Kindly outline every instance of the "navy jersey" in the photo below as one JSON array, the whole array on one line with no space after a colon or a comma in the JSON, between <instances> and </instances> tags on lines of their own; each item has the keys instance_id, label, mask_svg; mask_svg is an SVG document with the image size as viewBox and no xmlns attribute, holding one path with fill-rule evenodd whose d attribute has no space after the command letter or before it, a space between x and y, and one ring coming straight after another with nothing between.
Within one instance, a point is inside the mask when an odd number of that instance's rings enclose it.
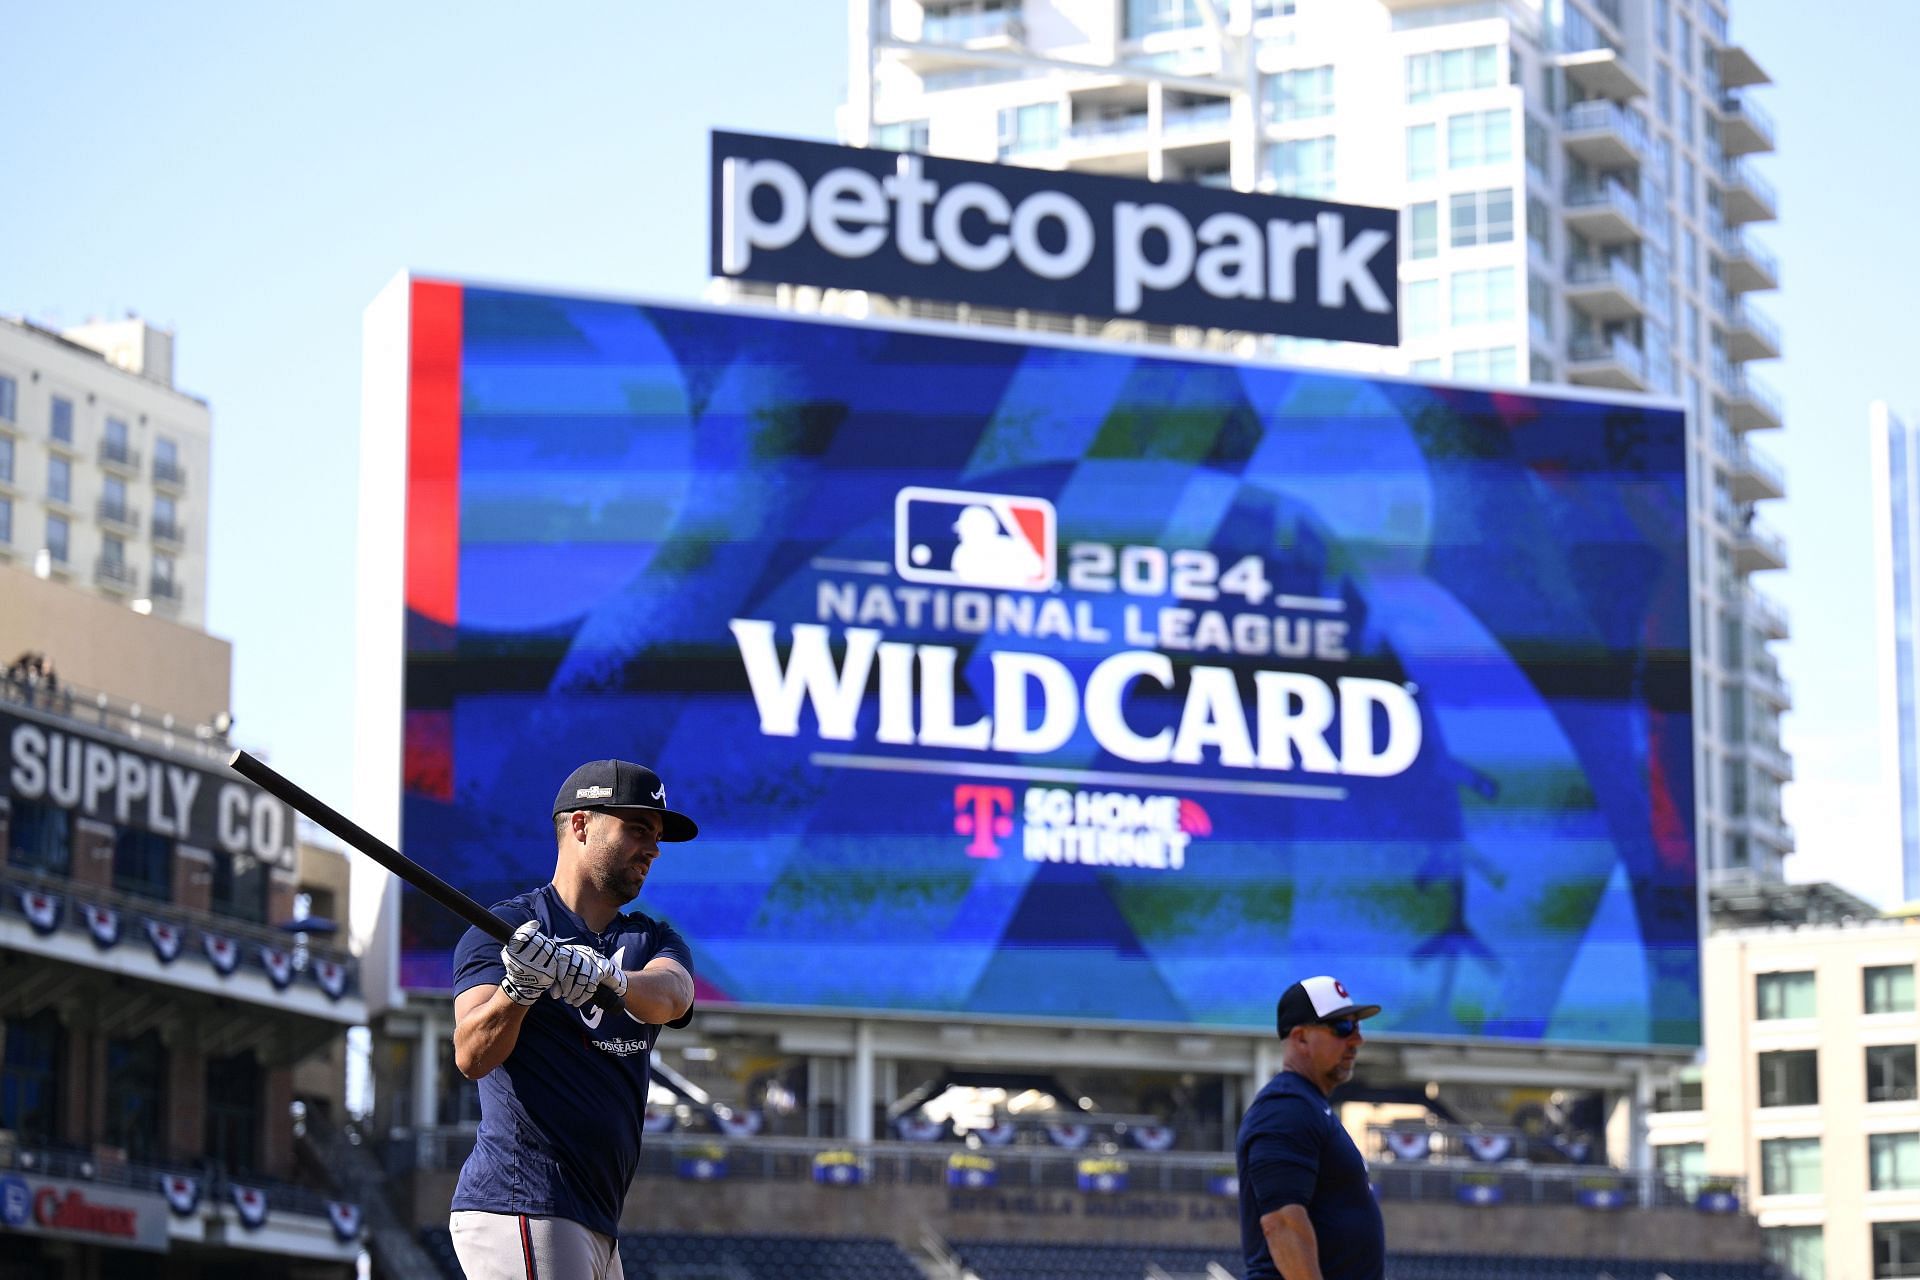
<instances>
[{"instance_id":1,"label":"navy jersey","mask_svg":"<svg viewBox=\"0 0 1920 1280\"><path fill-rule=\"evenodd\" d=\"M1260 1091L1244 1116L1237 1139L1243 1247L1247 1280L1279 1277L1260 1225L1261 1217L1290 1204L1304 1204L1317 1238L1320 1266L1325 1280L1384 1280L1385 1235L1383 1218L1370 1185L1366 1162L1322 1092L1305 1077L1283 1070Z\"/></svg>"},{"instance_id":2,"label":"navy jersey","mask_svg":"<svg viewBox=\"0 0 1920 1280\"><path fill-rule=\"evenodd\" d=\"M588 1005L577 1010L548 995L529 1007L513 1052L479 1082L481 1116L475 1148L462 1167L451 1209L561 1217L611 1237L639 1159L652 1049L662 1027ZM668 955L692 972L686 944L671 927L637 912L617 915L604 933L594 934L561 900L551 884L494 906L493 911L515 926L532 917L557 942L584 942L631 973L658 956ZM477 929L468 929L455 950L454 995L503 980L500 944Z\"/></svg>"}]
</instances>

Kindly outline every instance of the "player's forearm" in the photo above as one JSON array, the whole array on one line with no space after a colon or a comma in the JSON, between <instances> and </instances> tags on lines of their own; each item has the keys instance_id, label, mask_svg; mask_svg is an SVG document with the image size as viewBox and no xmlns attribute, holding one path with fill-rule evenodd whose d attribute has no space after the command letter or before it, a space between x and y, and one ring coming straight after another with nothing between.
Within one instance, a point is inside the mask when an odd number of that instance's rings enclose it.
<instances>
[{"instance_id":1,"label":"player's forearm","mask_svg":"<svg viewBox=\"0 0 1920 1280\"><path fill-rule=\"evenodd\" d=\"M690 978L677 967L662 967L627 973L629 986L625 998L626 1007L635 1018L644 1023L664 1025L680 1017L692 1004L694 993Z\"/></svg>"},{"instance_id":2,"label":"player's forearm","mask_svg":"<svg viewBox=\"0 0 1920 1280\"><path fill-rule=\"evenodd\" d=\"M512 1053L529 1007L516 1003L497 987L489 999L457 1022L454 1032L454 1055L457 1068L466 1079L478 1080L500 1065Z\"/></svg>"},{"instance_id":3,"label":"player's forearm","mask_svg":"<svg viewBox=\"0 0 1920 1280\"><path fill-rule=\"evenodd\" d=\"M1260 1224L1271 1256L1284 1280L1323 1280L1318 1260L1317 1236L1304 1206L1296 1204L1262 1216Z\"/></svg>"}]
</instances>

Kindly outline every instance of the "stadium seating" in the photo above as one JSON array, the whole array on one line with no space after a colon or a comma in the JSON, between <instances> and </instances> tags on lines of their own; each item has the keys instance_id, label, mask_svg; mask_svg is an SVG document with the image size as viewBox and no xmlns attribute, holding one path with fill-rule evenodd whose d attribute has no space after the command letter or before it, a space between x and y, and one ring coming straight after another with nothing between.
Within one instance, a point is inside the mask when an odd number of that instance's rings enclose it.
<instances>
[{"instance_id":1,"label":"stadium seating","mask_svg":"<svg viewBox=\"0 0 1920 1280\"><path fill-rule=\"evenodd\" d=\"M639 1234L621 1237L620 1256L627 1280L921 1280L921 1272L895 1242L879 1239L831 1239L785 1236L713 1236L666 1234Z\"/></svg>"},{"instance_id":2,"label":"stadium seating","mask_svg":"<svg viewBox=\"0 0 1920 1280\"><path fill-rule=\"evenodd\" d=\"M956 1242L952 1246L966 1264L985 1280L1141 1280L1153 1270L1181 1280L1200 1280L1212 1263L1236 1278L1242 1272L1237 1250L1147 1246L1091 1246ZM1393 1254L1388 1255L1387 1280L1606 1280L1780 1280L1781 1272L1766 1262L1645 1261L1610 1258L1550 1258L1452 1254Z\"/></svg>"}]
</instances>

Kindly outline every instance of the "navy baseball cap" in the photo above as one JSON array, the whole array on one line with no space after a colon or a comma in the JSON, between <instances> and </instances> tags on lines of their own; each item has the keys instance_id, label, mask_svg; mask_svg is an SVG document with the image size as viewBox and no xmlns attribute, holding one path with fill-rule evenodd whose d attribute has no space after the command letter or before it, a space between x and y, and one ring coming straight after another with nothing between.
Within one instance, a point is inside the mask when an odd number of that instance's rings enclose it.
<instances>
[{"instance_id":1,"label":"navy baseball cap","mask_svg":"<svg viewBox=\"0 0 1920 1280\"><path fill-rule=\"evenodd\" d=\"M554 816L574 810L600 810L626 815L640 810L658 813L663 821L660 840L671 842L692 840L698 834L697 825L687 816L666 807L664 783L653 770L643 765L621 760L609 759L588 762L575 769L561 786L554 804Z\"/></svg>"},{"instance_id":2,"label":"navy baseball cap","mask_svg":"<svg viewBox=\"0 0 1920 1280\"><path fill-rule=\"evenodd\" d=\"M1283 1040L1294 1027L1343 1018L1365 1019L1380 1014L1382 1007L1376 1004L1363 1005L1353 1002L1347 987L1334 977L1322 975L1295 982L1287 988L1278 1001L1276 1015L1277 1032Z\"/></svg>"}]
</instances>

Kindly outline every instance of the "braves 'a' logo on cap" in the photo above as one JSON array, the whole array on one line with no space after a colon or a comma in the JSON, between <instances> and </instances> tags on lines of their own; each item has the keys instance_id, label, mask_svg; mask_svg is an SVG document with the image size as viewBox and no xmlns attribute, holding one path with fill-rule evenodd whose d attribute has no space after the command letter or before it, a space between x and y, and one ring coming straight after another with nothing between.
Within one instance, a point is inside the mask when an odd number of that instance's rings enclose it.
<instances>
[{"instance_id":1,"label":"braves 'a' logo on cap","mask_svg":"<svg viewBox=\"0 0 1920 1280\"><path fill-rule=\"evenodd\" d=\"M1045 499L912 486L899 490L896 499L895 569L909 581L982 588L1039 591L1051 589L1057 578L1054 507Z\"/></svg>"}]
</instances>

